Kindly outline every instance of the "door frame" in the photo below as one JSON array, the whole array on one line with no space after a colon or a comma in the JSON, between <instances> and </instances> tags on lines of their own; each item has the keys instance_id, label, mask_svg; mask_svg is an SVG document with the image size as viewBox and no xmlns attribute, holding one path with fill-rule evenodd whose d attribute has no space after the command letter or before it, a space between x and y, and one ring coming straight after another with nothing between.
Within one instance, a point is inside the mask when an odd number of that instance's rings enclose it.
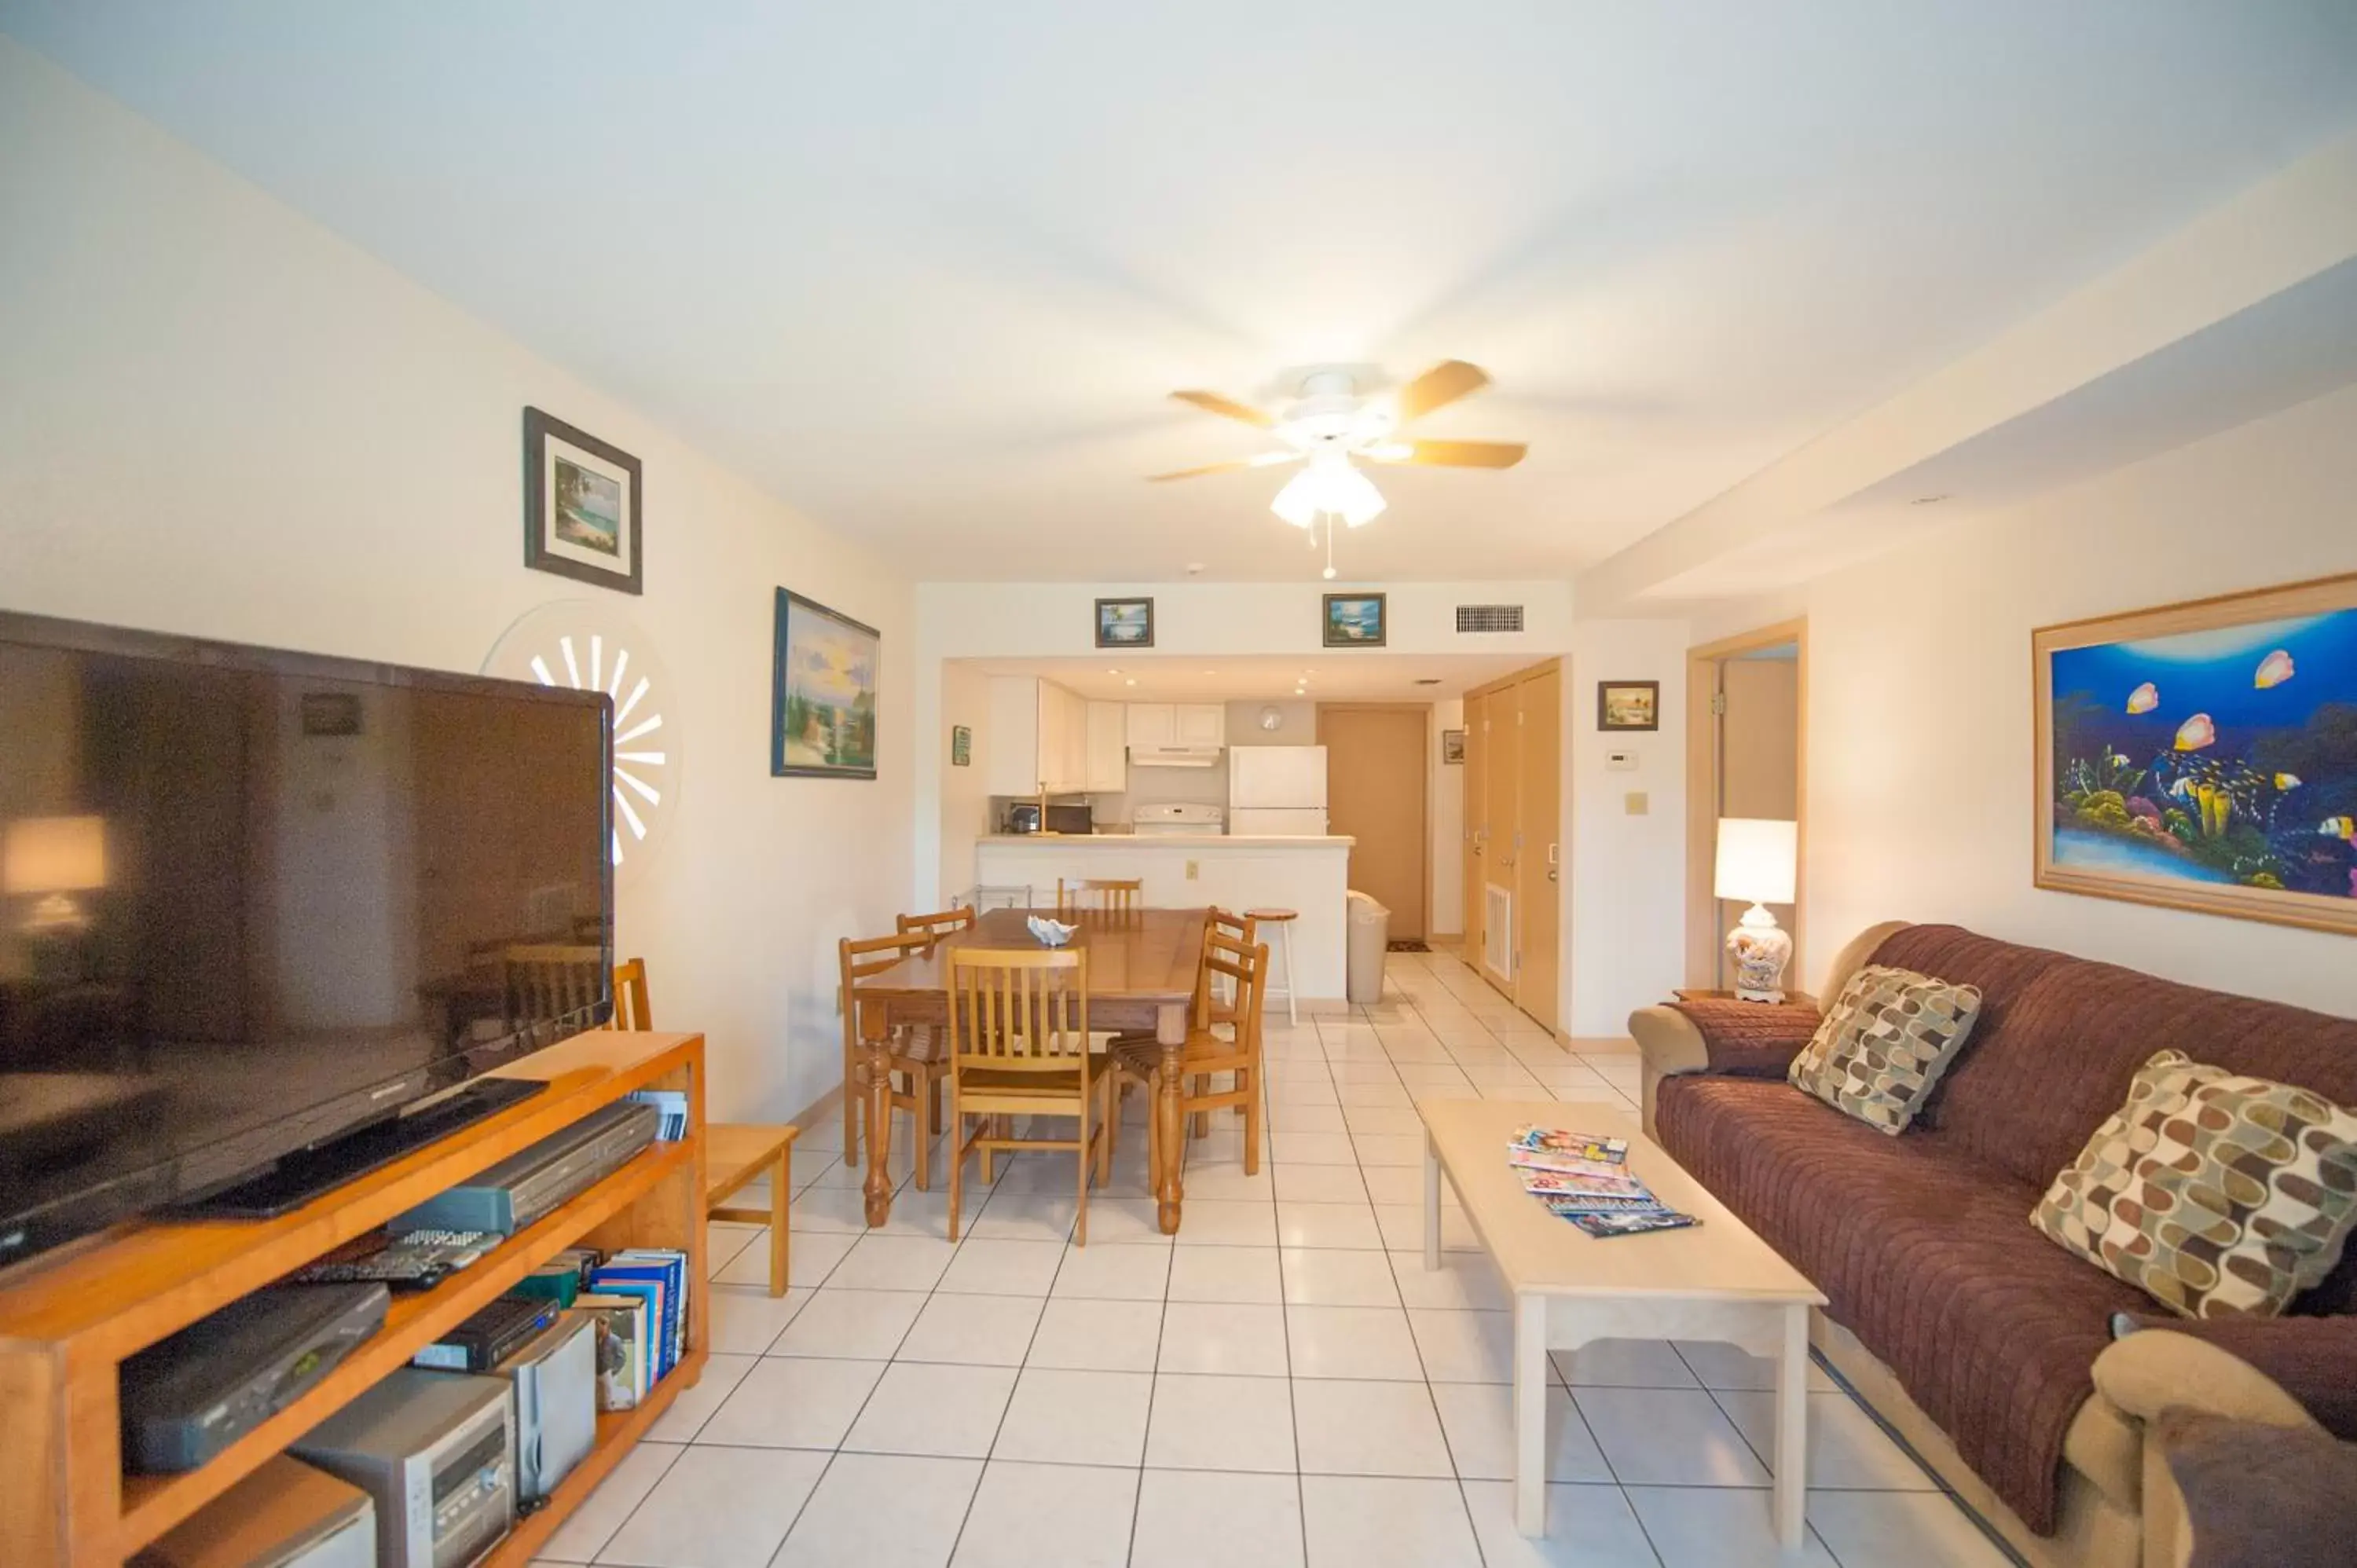
<instances>
[{"instance_id":1,"label":"door frame","mask_svg":"<svg viewBox=\"0 0 2357 1568\"><path fill-rule=\"evenodd\" d=\"M1432 775L1437 750L1437 703L1407 701L1316 701L1316 745L1327 746L1326 714L1331 711L1406 713L1423 715L1425 731L1419 781L1422 825L1419 850L1424 897L1425 932L1422 940L1431 945L1434 906L1432 816L1435 782ZM1329 830L1331 783L1329 775Z\"/></svg>"},{"instance_id":2,"label":"door frame","mask_svg":"<svg viewBox=\"0 0 2357 1568\"><path fill-rule=\"evenodd\" d=\"M1690 648L1687 658L1685 971L1687 985L1708 989L1717 983L1719 948L1724 936L1713 891L1717 798L1720 785L1719 729L1711 700L1717 691L1718 666L1728 659L1787 643L1796 646L1798 849L1792 931L1794 952L1790 977L1803 973L1807 914L1809 647L1805 615ZM1792 977L1792 989L1807 989Z\"/></svg>"}]
</instances>

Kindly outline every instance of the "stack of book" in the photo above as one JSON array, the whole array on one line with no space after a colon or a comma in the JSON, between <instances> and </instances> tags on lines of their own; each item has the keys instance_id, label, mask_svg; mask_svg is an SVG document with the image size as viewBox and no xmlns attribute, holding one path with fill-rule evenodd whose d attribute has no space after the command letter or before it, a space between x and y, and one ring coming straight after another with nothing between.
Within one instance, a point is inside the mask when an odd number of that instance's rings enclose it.
<instances>
[{"instance_id":1,"label":"stack of book","mask_svg":"<svg viewBox=\"0 0 2357 1568\"><path fill-rule=\"evenodd\" d=\"M1604 1237L1686 1227L1698 1223L1695 1218L1664 1206L1626 1165L1626 1140L1528 1125L1517 1131L1509 1141L1508 1157L1529 1193L1590 1236Z\"/></svg>"}]
</instances>

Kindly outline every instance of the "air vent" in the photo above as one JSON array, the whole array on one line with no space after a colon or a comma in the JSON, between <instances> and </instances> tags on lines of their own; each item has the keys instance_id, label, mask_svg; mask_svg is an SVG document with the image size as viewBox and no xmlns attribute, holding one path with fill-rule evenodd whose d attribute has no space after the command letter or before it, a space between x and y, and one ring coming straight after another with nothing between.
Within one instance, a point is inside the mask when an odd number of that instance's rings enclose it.
<instances>
[{"instance_id":1,"label":"air vent","mask_svg":"<svg viewBox=\"0 0 2357 1568\"><path fill-rule=\"evenodd\" d=\"M1477 633L1522 632L1524 627L1524 607L1520 605L1459 605L1456 610L1456 629L1459 634Z\"/></svg>"}]
</instances>

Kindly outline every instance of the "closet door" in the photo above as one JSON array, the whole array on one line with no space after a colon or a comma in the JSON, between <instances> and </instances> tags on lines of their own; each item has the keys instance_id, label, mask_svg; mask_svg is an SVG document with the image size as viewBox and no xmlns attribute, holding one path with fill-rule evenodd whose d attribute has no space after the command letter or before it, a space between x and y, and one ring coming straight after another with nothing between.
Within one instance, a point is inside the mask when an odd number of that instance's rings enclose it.
<instances>
[{"instance_id":1,"label":"closet door","mask_svg":"<svg viewBox=\"0 0 2357 1568\"><path fill-rule=\"evenodd\" d=\"M1465 701L1466 756L1463 786L1462 920L1464 952L1468 962L1474 962L1482 950L1485 875L1488 831L1486 784L1490 746L1487 732L1487 695L1469 694Z\"/></svg>"},{"instance_id":2,"label":"closet door","mask_svg":"<svg viewBox=\"0 0 2357 1568\"><path fill-rule=\"evenodd\" d=\"M1476 956L1483 976L1512 997L1514 976L1514 952L1523 919L1519 892L1519 867L1522 858L1520 799L1522 789L1521 687L1512 683L1494 689L1485 701L1485 732L1490 743L1485 781L1487 837L1484 847L1483 942Z\"/></svg>"},{"instance_id":3,"label":"closet door","mask_svg":"<svg viewBox=\"0 0 2357 1568\"><path fill-rule=\"evenodd\" d=\"M1519 1007L1550 1030L1558 1028L1560 909L1564 883L1560 800L1563 682L1559 669L1547 669L1518 682L1520 775L1516 894L1517 925L1513 998Z\"/></svg>"}]
</instances>

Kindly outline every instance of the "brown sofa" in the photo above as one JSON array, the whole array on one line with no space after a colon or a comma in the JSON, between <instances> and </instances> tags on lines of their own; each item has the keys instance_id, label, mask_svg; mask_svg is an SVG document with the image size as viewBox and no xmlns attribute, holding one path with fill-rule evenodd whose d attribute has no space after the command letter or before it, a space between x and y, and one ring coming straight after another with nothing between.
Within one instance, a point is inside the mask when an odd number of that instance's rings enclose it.
<instances>
[{"instance_id":1,"label":"brown sofa","mask_svg":"<svg viewBox=\"0 0 2357 1568\"><path fill-rule=\"evenodd\" d=\"M2064 1251L2030 1226L2029 1215L2049 1182L2125 1098L2133 1070L2158 1049L2311 1088L2343 1104L2357 1104L2357 1022L2212 992L1942 926L1873 927L1839 954L1820 994L1831 998L1861 963L1882 962L1980 987L1986 999L1972 1037L1910 1131L1893 1139L1788 1086L1780 1069L1815 1024L1809 1009L1782 1009L1783 1049L1772 1049L1773 1022L1714 1047L1690 1015L1669 1007L1641 1009L1630 1022L1644 1058L1644 1122L1667 1151L1828 1295L1815 1336L1829 1362L2039 1568L2137 1568L2177 1561L2182 1519L2147 1514L2142 1424L2174 1381L2190 1405L2276 1410L2286 1394L2336 1431L2357 1415L2357 1254L2276 1321L2209 1324L2177 1321L2139 1291ZM2175 1330L2112 1340L2111 1319L2116 1313L2147 1314Z\"/></svg>"}]
</instances>

